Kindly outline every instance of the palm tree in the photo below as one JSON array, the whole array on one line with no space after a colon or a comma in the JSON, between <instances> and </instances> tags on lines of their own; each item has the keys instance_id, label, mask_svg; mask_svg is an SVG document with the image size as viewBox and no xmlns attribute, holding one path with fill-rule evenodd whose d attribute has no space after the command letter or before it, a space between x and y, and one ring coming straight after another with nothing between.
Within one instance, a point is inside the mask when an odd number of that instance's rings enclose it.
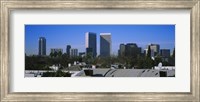
<instances>
[{"instance_id":1,"label":"palm tree","mask_svg":"<svg viewBox=\"0 0 200 102\"><path fill-rule=\"evenodd\" d=\"M54 57L54 55L51 51L50 56L50 57Z\"/></svg>"}]
</instances>

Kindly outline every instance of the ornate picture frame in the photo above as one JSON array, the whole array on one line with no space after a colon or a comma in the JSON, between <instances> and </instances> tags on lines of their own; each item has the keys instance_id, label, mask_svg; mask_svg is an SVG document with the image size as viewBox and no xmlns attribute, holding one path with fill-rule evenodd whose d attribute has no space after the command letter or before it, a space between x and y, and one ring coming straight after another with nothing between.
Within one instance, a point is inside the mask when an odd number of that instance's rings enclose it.
<instances>
[{"instance_id":1,"label":"ornate picture frame","mask_svg":"<svg viewBox=\"0 0 200 102\"><path fill-rule=\"evenodd\" d=\"M199 32L200 26L200 0L158 0L152 1L146 0L148 1L136 0L127 0L123 1L119 0L109 0L111 1L103 0L81 0L75 1L71 0L54 0L56 1L48 0L0 0L0 19L1 24L0 31L0 74L0 100L4 102L11 101L50 101L54 102L59 101L101 101L115 101L113 102L122 101L179 101L183 102L184 101L190 101L195 102L200 101L200 71L199 67L200 62L199 57L200 59L200 30ZM89 93L85 92L54 92L44 93L40 92L34 93L36 92L26 93L10 93L9 90L10 85L9 80L10 80L9 75L10 70L9 67L11 66L9 62L11 57L9 53L10 52L9 41L10 41L9 36L10 29L9 26L10 21L9 20L10 14L12 10L16 10L19 9L77 9L190 9L191 20L190 22L191 26L190 30L191 30L190 46L191 46L190 50L191 66L190 71L191 77L190 75L191 83L191 92L183 93L173 93L147 92L149 93L143 92L129 92L125 93L119 92L120 93L112 92L102 92L104 93L92 92Z\"/></svg>"}]
</instances>

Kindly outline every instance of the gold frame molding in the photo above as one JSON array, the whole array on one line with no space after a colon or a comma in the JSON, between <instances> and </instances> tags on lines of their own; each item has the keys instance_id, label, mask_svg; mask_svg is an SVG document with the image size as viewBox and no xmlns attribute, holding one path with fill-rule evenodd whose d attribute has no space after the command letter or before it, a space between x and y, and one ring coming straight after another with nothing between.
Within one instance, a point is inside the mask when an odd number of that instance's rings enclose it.
<instances>
[{"instance_id":1,"label":"gold frame molding","mask_svg":"<svg viewBox=\"0 0 200 102\"><path fill-rule=\"evenodd\" d=\"M107 101L111 101L115 102L120 101L164 101L199 102L200 100L200 65L199 67L200 61L200 30L199 32L200 24L200 0L156 0L152 1L146 0L145 1L139 0L112 0L108 1L104 0L0 0L0 23L1 21L0 30L0 101L4 102L11 101L26 101L24 102L31 101L50 101L54 102L61 101L102 101L100 102ZM191 19L191 32L190 37L191 47L190 49L191 53L190 55L191 59L190 64L191 62L191 92L185 93L160 93L156 92L152 93L138 93L134 92L130 93L117 93L113 92L101 93L93 92L95 93L80 93L76 92L62 93L57 92L55 93L39 93L41 92L35 93L9 93L9 62L11 57L9 53L10 49L9 48L9 16L11 11L18 9L190 9Z\"/></svg>"}]
</instances>

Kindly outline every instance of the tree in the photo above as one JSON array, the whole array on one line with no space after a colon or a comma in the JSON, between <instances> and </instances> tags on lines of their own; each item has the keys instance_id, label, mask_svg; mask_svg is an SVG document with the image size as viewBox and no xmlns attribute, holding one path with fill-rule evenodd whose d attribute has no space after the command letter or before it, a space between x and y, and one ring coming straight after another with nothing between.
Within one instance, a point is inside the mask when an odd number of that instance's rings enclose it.
<instances>
[{"instance_id":1,"label":"tree","mask_svg":"<svg viewBox=\"0 0 200 102\"><path fill-rule=\"evenodd\" d=\"M26 56L25 59L25 70L49 70L48 65L49 63L47 59L48 59L48 57L34 56Z\"/></svg>"},{"instance_id":2,"label":"tree","mask_svg":"<svg viewBox=\"0 0 200 102\"><path fill-rule=\"evenodd\" d=\"M148 46L148 50L147 55L148 58L151 58L151 50L150 46Z\"/></svg>"},{"instance_id":3,"label":"tree","mask_svg":"<svg viewBox=\"0 0 200 102\"><path fill-rule=\"evenodd\" d=\"M54 55L51 51L50 56L50 57L54 57Z\"/></svg>"},{"instance_id":4,"label":"tree","mask_svg":"<svg viewBox=\"0 0 200 102\"><path fill-rule=\"evenodd\" d=\"M172 57L175 58L175 47L173 51Z\"/></svg>"},{"instance_id":5,"label":"tree","mask_svg":"<svg viewBox=\"0 0 200 102\"><path fill-rule=\"evenodd\" d=\"M151 58L147 57L146 56L144 63L144 67L150 69L154 66L154 62Z\"/></svg>"},{"instance_id":6,"label":"tree","mask_svg":"<svg viewBox=\"0 0 200 102\"><path fill-rule=\"evenodd\" d=\"M53 54L54 57L57 57L58 55L59 54L55 51Z\"/></svg>"},{"instance_id":7,"label":"tree","mask_svg":"<svg viewBox=\"0 0 200 102\"><path fill-rule=\"evenodd\" d=\"M87 53L83 60L88 64L93 64L94 60L93 55L92 53Z\"/></svg>"},{"instance_id":8,"label":"tree","mask_svg":"<svg viewBox=\"0 0 200 102\"><path fill-rule=\"evenodd\" d=\"M169 66L175 66L175 58L173 57L169 57L169 58L168 62Z\"/></svg>"},{"instance_id":9,"label":"tree","mask_svg":"<svg viewBox=\"0 0 200 102\"><path fill-rule=\"evenodd\" d=\"M141 69L145 67L144 66L145 62L143 61L145 61L144 58L143 58L139 56L137 59L137 68Z\"/></svg>"},{"instance_id":10,"label":"tree","mask_svg":"<svg viewBox=\"0 0 200 102\"><path fill-rule=\"evenodd\" d=\"M44 72L42 76L43 77L71 77L71 74L68 72L63 72L62 70L58 70L55 72Z\"/></svg>"},{"instance_id":11,"label":"tree","mask_svg":"<svg viewBox=\"0 0 200 102\"><path fill-rule=\"evenodd\" d=\"M62 52L60 50L57 55L59 56L57 57L61 57L62 56Z\"/></svg>"},{"instance_id":12,"label":"tree","mask_svg":"<svg viewBox=\"0 0 200 102\"><path fill-rule=\"evenodd\" d=\"M157 66L161 61L162 63L162 59L160 55L157 55L155 58L155 59L154 63L155 61L154 66Z\"/></svg>"},{"instance_id":13,"label":"tree","mask_svg":"<svg viewBox=\"0 0 200 102\"><path fill-rule=\"evenodd\" d=\"M61 56L60 60L61 58L60 63L63 67L67 67L70 59L69 60L69 56L65 53Z\"/></svg>"}]
</instances>

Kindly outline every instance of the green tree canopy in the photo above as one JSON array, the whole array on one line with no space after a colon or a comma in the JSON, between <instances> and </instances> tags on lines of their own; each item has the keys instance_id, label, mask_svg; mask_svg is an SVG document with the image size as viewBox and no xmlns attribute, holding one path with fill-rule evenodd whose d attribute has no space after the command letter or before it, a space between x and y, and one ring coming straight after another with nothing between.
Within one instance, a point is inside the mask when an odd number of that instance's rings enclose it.
<instances>
[{"instance_id":1,"label":"green tree canopy","mask_svg":"<svg viewBox=\"0 0 200 102\"><path fill-rule=\"evenodd\" d=\"M150 46L148 46L147 57L150 58L151 58L151 50Z\"/></svg>"}]
</instances>

